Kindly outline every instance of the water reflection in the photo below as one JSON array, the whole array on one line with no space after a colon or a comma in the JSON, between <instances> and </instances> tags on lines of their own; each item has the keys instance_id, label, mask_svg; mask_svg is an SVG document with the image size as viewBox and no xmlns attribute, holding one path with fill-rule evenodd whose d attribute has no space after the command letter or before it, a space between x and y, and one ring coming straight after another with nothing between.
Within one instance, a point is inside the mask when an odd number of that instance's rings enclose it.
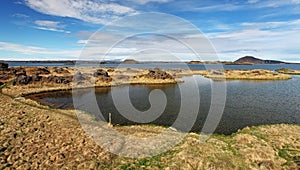
<instances>
[{"instance_id":1,"label":"water reflection","mask_svg":"<svg viewBox=\"0 0 300 170\"><path fill-rule=\"evenodd\" d=\"M285 81L227 81L227 100L223 116L220 123L216 129L216 133L229 134L235 132L239 129L248 126L267 124L289 123L290 124L300 124L300 76L293 76L293 79ZM149 93L154 89L160 89L166 94L167 100L167 105L162 115L150 123L159 125L168 126L172 125L177 118L181 102L180 90L177 83L170 85L151 85L147 86L141 85L129 85L130 100L133 106L138 110L145 111L150 108L149 97ZM97 88L93 94L90 89L80 90L75 93L85 100L91 99L92 103L92 97L96 98L100 109L103 114L103 118L96 113L92 113L100 120L108 121L108 113L112 113L112 122L115 124L126 125L137 124L123 117L115 107L112 99L111 88ZM211 103L211 83L219 83L196 75L195 77L199 85L200 103L199 112L195 123L191 131L199 132L202 128L207 116ZM61 92L56 92L31 95L30 97L40 101L40 102L60 108L67 109L73 107L72 93L69 91L63 91ZM91 110L92 105L83 105L78 107L83 110ZM118 87L112 87L120 90L124 90L126 86L120 86ZM186 78L184 83L188 84L191 78ZM193 96L190 96L190 100L193 101Z\"/></svg>"}]
</instances>

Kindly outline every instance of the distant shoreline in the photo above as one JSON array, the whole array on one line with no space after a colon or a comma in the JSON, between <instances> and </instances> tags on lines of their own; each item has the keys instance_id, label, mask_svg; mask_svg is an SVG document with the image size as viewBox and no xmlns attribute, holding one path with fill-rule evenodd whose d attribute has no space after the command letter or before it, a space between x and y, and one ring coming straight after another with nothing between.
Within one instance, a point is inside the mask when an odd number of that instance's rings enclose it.
<instances>
[{"instance_id":1,"label":"distant shoreline","mask_svg":"<svg viewBox=\"0 0 300 170\"><path fill-rule=\"evenodd\" d=\"M123 61L121 60L105 60L107 61L101 60L50 60L0 60L0 62L7 63L47 63L71 65L80 64L145 64L158 63L183 64L214 64L235 65L243 65L264 64L300 64L300 63L287 62L276 60L265 60L250 56L246 56L238 59L234 61L202 61L198 60L186 61L140 61L132 59L127 59Z\"/></svg>"}]
</instances>

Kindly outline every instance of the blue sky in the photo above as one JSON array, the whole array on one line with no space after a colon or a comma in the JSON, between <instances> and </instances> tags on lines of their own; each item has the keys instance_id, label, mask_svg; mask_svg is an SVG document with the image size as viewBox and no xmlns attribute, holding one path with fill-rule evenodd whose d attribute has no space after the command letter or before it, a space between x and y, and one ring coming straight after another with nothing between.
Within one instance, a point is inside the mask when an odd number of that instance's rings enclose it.
<instances>
[{"instance_id":1,"label":"blue sky","mask_svg":"<svg viewBox=\"0 0 300 170\"><path fill-rule=\"evenodd\" d=\"M163 15L152 15L155 17L142 17L130 18L130 23L123 19L123 24L119 24L118 19L128 16L140 15L146 12L155 12L171 14L188 21L201 30L205 37L207 37L216 51L220 60L234 60L247 54L266 59L275 59L300 62L300 0L246 0L242 1L220 0L208 0L204 1L194 0L115 0L2 0L0 8L1 21L0 34L0 60L46 60L79 59L83 48L87 51L85 45L97 47L97 56L101 56L115 41L119 40L121 34L127 35L132 32L132 28L140 27L139 31L148 31L158 27L164 27L164 33L181 39L194 45L199 43L199 35L187 31L187 23L175 24L182 19L177 20L173 17L159 18ZM165 54L175 51L182 56L186 56L186 60L194 59L174 42L160 36L146 35L139 37L134 37L115 48L111 54L105 57L111 59L123 59L134 56L146 56L149 51L140 48L152 49L159 60L164 60ZM94 38L98 43L92 43L90 36L95 32L109 23L108 29L102 29ZM208 60L216 60L216 58L203 57ZM153 23L157 23L161 25L154 26ZM150 56L146 60L154 58Z\"/></svg>"}]
</instances>

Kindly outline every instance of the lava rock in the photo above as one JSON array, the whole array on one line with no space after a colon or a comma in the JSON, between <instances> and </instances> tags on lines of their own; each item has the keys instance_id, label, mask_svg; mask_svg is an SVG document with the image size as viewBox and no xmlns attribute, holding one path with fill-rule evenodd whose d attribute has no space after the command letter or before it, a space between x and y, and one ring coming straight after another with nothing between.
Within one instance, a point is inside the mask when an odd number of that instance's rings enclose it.
<instances>
[{"instance_id":1,"label":"lava rock","mask_svg":"<svg viewBox=\"0 0 300 170\"><path fill-rule=\"evenodd\" d=\"M6 80L10 79L10 76L6 75L0 75L0 80Z\"/></svg>"},{"instance_id":2,"label":"lava rock","mask_svg":"<svg viewBox=\"0 0 300 170\"><path fill-rule=\"evenodd\" d=\"M36 74L50 74L50 72L47 68L43 67L45 68L37 68L37 70Z\"/></svg>"},{"instance_id":3,"label":"lava rock","mask_svg":"<svg viewBox=\"0 0 300 170\"><path fill-rule=\"evenodd\" d=\"M55 72L59 74L66 74L71 73L69 71L63 68L59 67L60 68L55 68L54 71Z\"/></svg>"},{"instance_id":4,"label":"lava rock","mask_svg":"<svg viewBox=\"0 0 300 170\"><path fill-rule=\"evenodd\" d=\"M95 77L103 76L106 77L111 77L107 74L109 73L101 69L99 69L92 75Z\"/></svg>"},{"instance_id":5,"label":"lava rock","mask_svg":"<svg viewBox=\"0 0 300 170\"><path fill-rule=\"evenodd\" d=\"M46 79L48 79L48 83L49 82L60 84L67 84L71 82L72 82L72 76L50 76Z\"/></svg>"},{"instance_id":6,"label":"lava rock","mask_svg":"<svg viewBox=\"0 0 300 170\"><path fill-rule=\"evenodd\" d=\"M8 69L8 66L10 66L6 63L0 63L0 70L4 70Z\"/></svg>"},{"instance_id":7,"label":"lava rock","mask_svg":"<svg viewBox=\"0 0 300 170\"><path fill-rule=\"evenodd\" d=\"M173 79L172 75L168 74L167 72L157 68L149 70L148 75L147 73L147 77L155 79Z\"/></svg>"},{"instance_id":8,"label":"lava rock","mask_svg":"<svg viewBox=\"0 0 300 170\"><path fill-rule=\"evenodd\" d=\"M43 77L38 75L37 73L36 75L32 76L32 80L36 82L42 81Z\"/></svg>"},{"instance_id":9,"label":"lava rock","mask_svg":"<svg viewBox=\"0 0 300 170\"><path fill-rule=\"evenodd\" d=\"M15 72L15 75L18 76L27 76L27 74L25 70L21 69L21 70Z\"/></svg>"},{"instance_id":10,"label":"lava rock","mask_svg":"<svg viewBox=\"0 0 300 170\"><path fill-rule=\"evenodd\" d=\"M32 81L32 77L30 76L22 75L18 75L13 81L13 85L19 85L17 84L22 85L26 85L30 83Z\"/></svg>"}]
</instances>

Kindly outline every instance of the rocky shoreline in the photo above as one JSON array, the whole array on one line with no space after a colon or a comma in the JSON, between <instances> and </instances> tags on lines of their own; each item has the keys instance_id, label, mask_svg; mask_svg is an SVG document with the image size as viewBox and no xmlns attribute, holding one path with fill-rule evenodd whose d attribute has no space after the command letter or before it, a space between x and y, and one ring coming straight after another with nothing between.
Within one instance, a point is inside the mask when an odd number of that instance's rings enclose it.
<instances>
[{"instance_id":1,"label":"rocky shoreline","mask_svg":"<svg viewBox=\"0 0 300 170\"><path fill-rule=\"evenodd\" d=\"M7 87L5 88L1 88L3 93L13 96L20 96L32 93L45 91L60 90L76 88L103 87L115 86L129 84L173 84L183 82L182 77L185 76L201 75L214 80L287 80L292 78L290 75L266 70L195 70L173 69L163 70L158 68L150 69L124 68L108 68L86 67L72 68L74 67L9 67L6 65L2 65L0 71L0 87Z\"/></svg>"}]
</instances>

